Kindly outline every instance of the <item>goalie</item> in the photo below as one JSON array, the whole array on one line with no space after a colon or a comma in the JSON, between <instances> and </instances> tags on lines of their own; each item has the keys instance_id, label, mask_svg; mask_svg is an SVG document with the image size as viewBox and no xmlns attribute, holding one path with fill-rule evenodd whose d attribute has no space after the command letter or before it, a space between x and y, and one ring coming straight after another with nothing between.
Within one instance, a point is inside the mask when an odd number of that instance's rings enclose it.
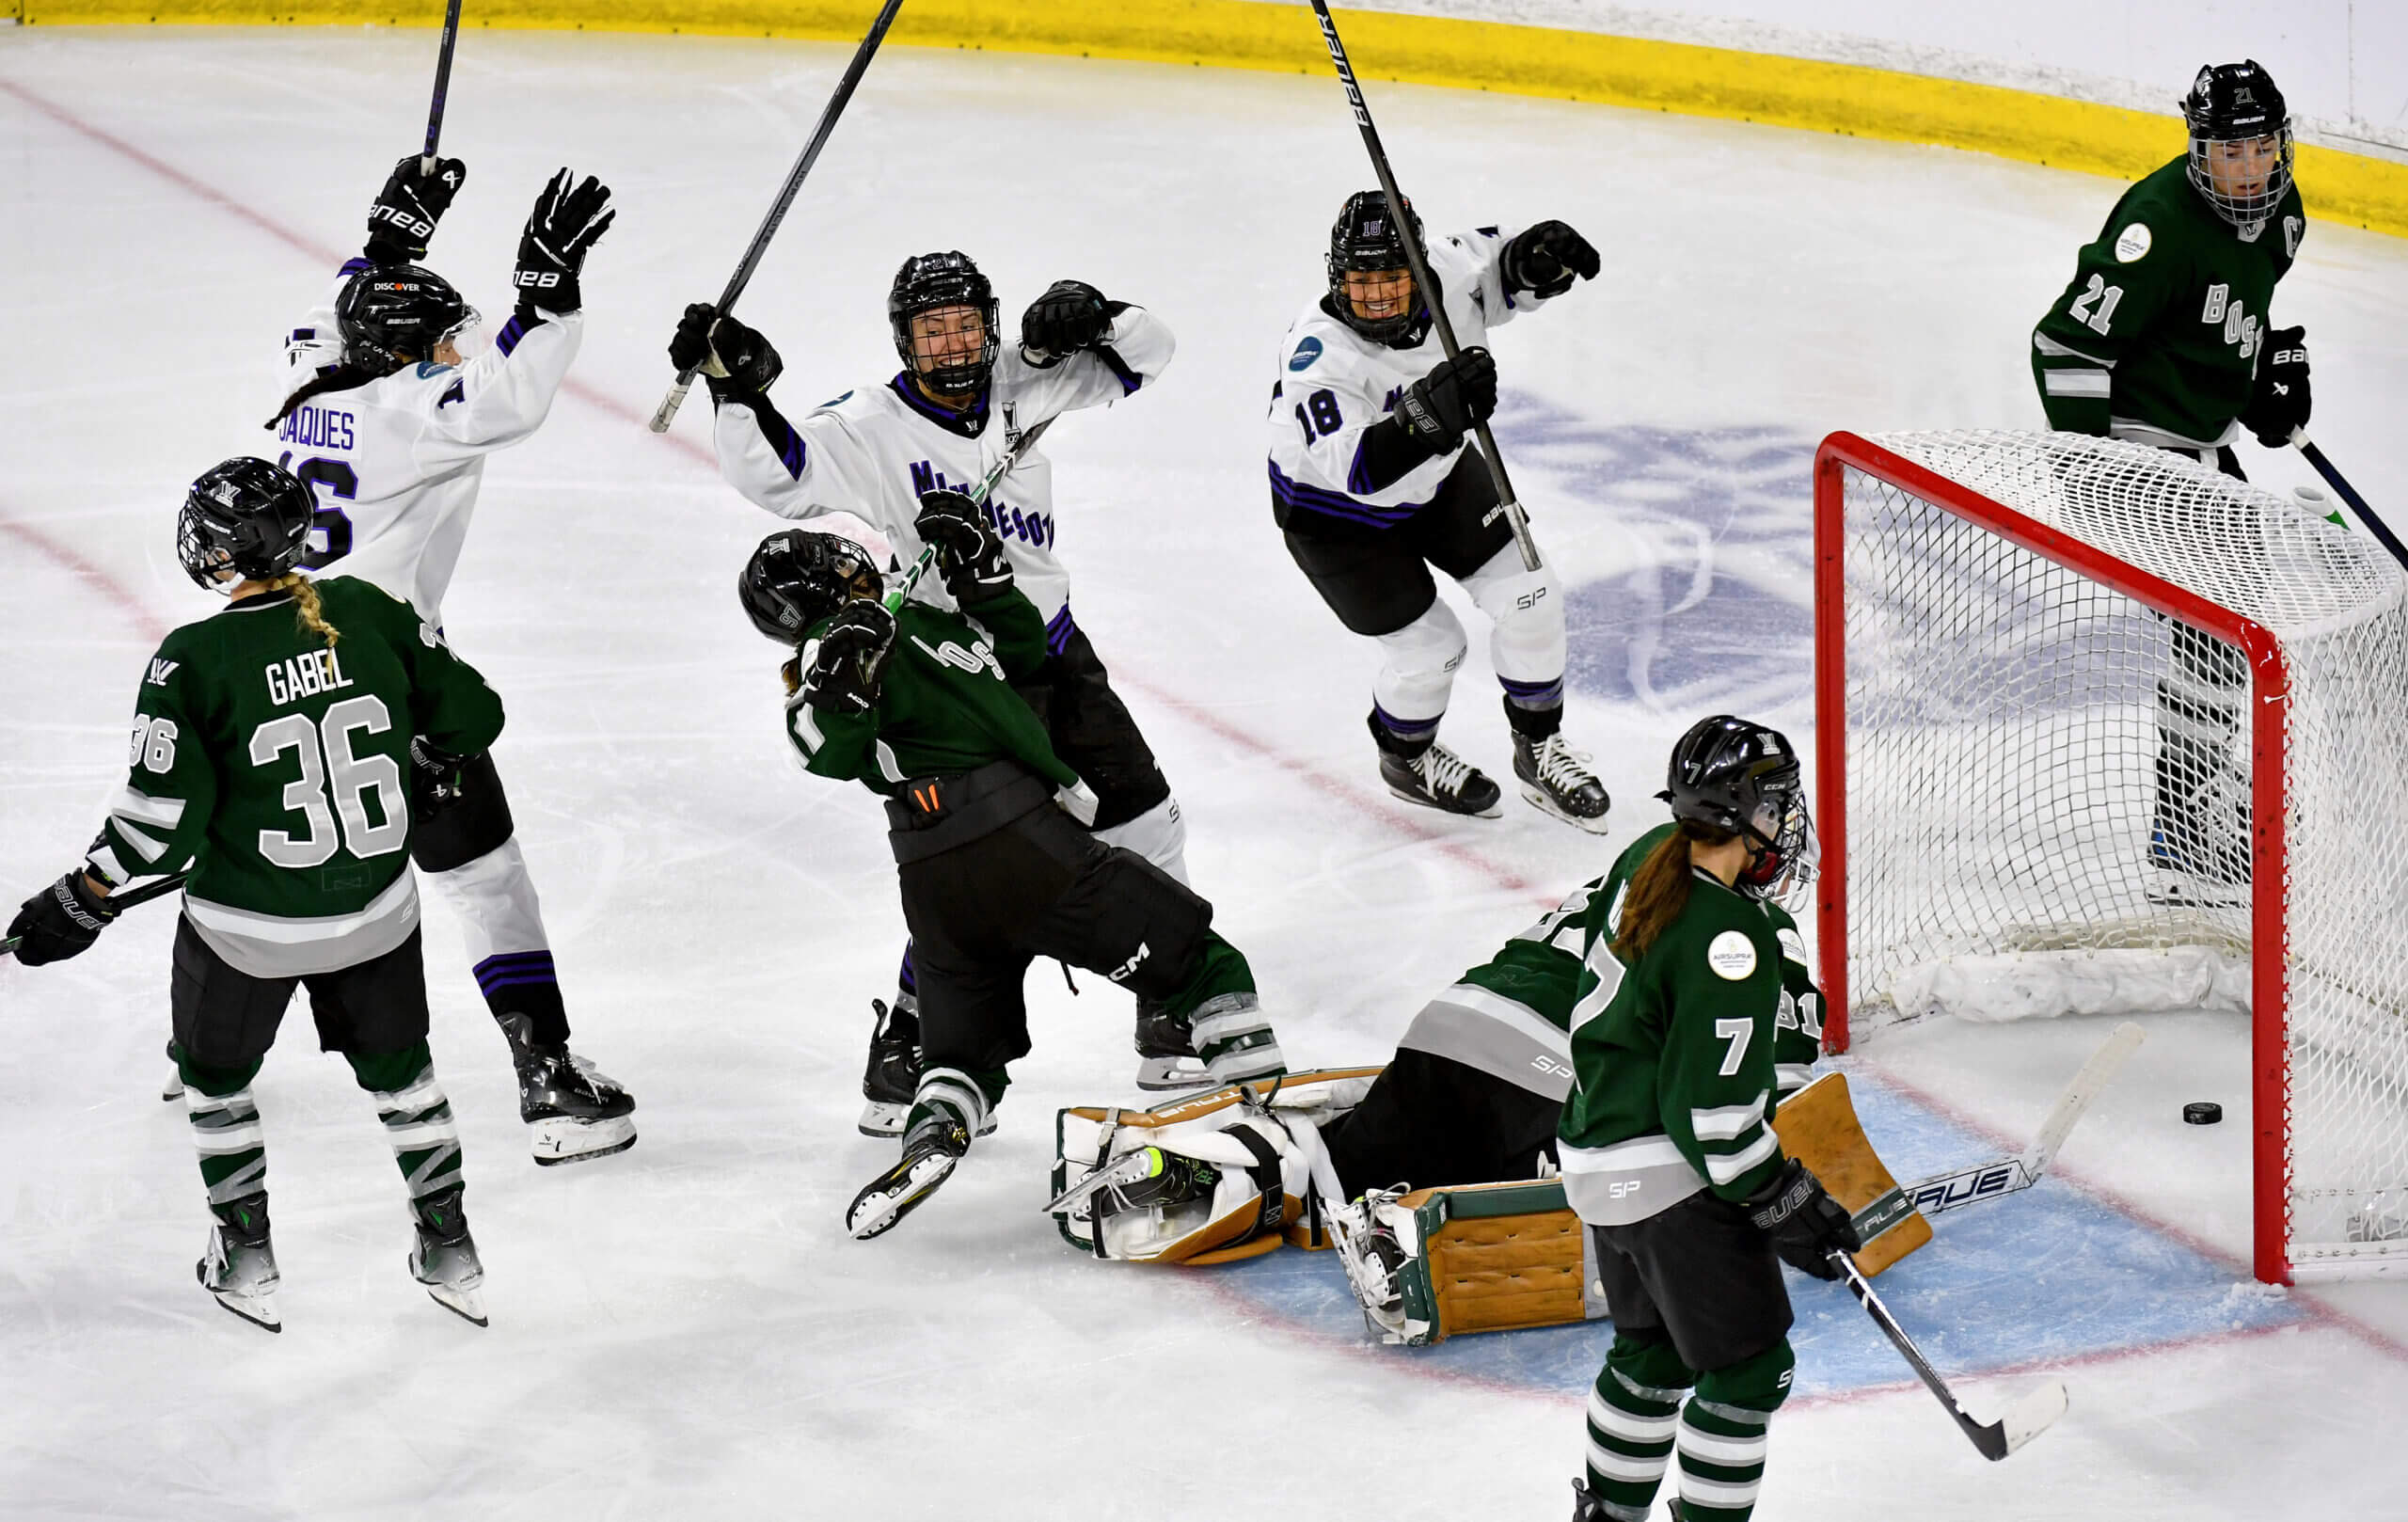
<instances>
[{"instance_id":1,"label":"goalie","mask_svg":"<svg viewBox=\"0 0 2408 1522\"><path fill-rule=\"evenodd\" d=\"M1406 1192L1450 1186L1523 1184L1557 1174L1557 1132L1573 1081L1572 1028L1579 1022L1584 939L1616 918L1639 867L1680 827L1669 821L1633 842L1606 875L1589 881L1422 1007L1386 1067L1294 1074L1248 1094L1226 1088L1148 1112L1078 1108L1061 1113L1054 1211L1067 1241L1103 1259L1210 1264L1274 1250L1284 1240L1328 1245L1323 1213L1342 1218L1356 1289L1373 1321L1397 1340L1424 1341L1470 1325L1434 1326L1434 1308L1409 1306L1397 1269L1426 1250ZM1491 1228L1520 1232L1518 1253L1562 1258L1560 1293L1541 1303L1483 1308L1478 1325L1539 1324L1600 1313L1583 1260L1589 1247L1556 1182L1482 1196L1487 1220L1549 1216L1552 1224ZM1821 1044L1821 1006L1795 919L1780 901L1751 900L1782 951L1771 1066L1781 1099L1808 1083ZM1765 881L1811 880L1811 848L1802 839L1766 855ZM1718 734L1740 721L1717 717L1690 732Z\"/></svg>"}]
</instances>

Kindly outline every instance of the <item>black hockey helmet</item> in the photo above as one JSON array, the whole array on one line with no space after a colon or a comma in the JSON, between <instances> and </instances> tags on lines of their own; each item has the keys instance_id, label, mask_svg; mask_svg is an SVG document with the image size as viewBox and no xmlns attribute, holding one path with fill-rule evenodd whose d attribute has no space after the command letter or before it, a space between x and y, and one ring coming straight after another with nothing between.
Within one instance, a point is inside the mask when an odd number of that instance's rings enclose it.
<instances>
[{"instance_id":1,"label":"black hockey helmet","mask_svg":"<svg viewBox=\"0 0 2408 1522\"><path fill-rule=\"evenodd\" d=\"M968 256L956 250L915 255L903 262L889 291L888 314L896 348L908 373L917 375L931 390L946 394L961 394L985 388L999 353L999 307L990 283ZM930 310L964 305L977 310L983 319L985 340L975 358L957 360L922 373L913 353L911 318Z\"/></svg>"},{"instance_id":2,"label":"black hockey helmet","mask_svg":"<svg viewBox=\"0 0 2408 1522\"><path fill-rule=\"evenodd\" d=\"M1675 744L1669 767L1668 788L1656 796L1671 804L1673 816L1747 838L1757 850L1738 884L1755 897L1784 897L1813 880L1816 853L1797 751L1781 732L1729 715L1717 715L1697 722Z\"/></svg>"},{"instance_id":3,"label":"black hockey helmet","mask_svg":"<svg viewBox=\"0 0 2408 1522\"><path fill-rule=\"evenodd\" d=\"M822 531L786 530L768 535L756 548L739 575L738 598L753 626L767 637L790 648L800 646L811 627L837 611L847 601L879 595L883 584L869 552L850 539Z\"/></svg>"},{"instance_id":4,"label":"black hockey helmet","mask_svg":"<svg viewBox=\"0 0 2408 1522\"><path fill-rule=\"evenodd\" d=\"M418 265L397 264L368 267L354 275L337 298L337 322L350 366L378 375L390 373L408 362L428 360L438 343L458 334L476 321L477 313L445 278Z\"/></svg>"},{"instance_id":5,"label":"black hockey helmet","mask_svg":"<svg viewBox=\"0 0 2408 1522\"><path fill-rule=\"evenodd\" d=\"M2293 139L2284 97L2258 63L2245 59L2242 63L2203 66L2181 104L2191 138L2188 176L2194 188L2227 221L2242 228L2261 222L2274 212L2292 182ZM2209 169L2214 145L2262 139L2275 140L2273 159L2258 189L2239 194L2218 188Z\"/></svg>"},{"instance_id":6,"label":"black hockey helmet","mask_svg":"<svg viewBox=\"0 0 2408 1522\"><path fill-rule=\"evenodd\" d=\"M179 515L177 547L179 560L195 583L210 591L221 590L238 579L266 580L291 571L302 559L316 503L309 489L285 469L267 460L246 456L225 460L192 483Z\"/></svg>"},{"instance_id":7,"label":"black hockey helmet","mask_svg":"<svg viewBox=\"0 0 2408 1522\"><path fill-rule=\"evenodd\" d=\"M1429 321L1426 293L1417 292L1404 311L1386 318L1365 318L1356 312L1346 290L1346 272L1390 271L1411 267L1402 232L1391 216L1385 193L1375 188L1351 195L1332 227L1326 262L1330 309L1338 318L1365 338L1379 342L1418 341ZM1407 198L1403 213L1418 249L1422 246L1422 224Z\"/></svg>"}]
</instances>

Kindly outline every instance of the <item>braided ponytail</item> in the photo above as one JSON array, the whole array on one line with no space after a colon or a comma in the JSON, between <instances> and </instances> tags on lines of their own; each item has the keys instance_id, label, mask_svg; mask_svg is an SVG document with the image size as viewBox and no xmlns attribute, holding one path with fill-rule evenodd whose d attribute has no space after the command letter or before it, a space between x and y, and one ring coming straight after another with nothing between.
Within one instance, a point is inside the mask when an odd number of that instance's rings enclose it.
<instances>
[{"instance_id":1,"label":"braided ponytail","mask_svg":"<svg viewBox=\"0 0 2408 1522\"><path fill-rule=\"evenodd\" d=\"M340 638L339 631L325 619L321 596L313 582L297 572L288 572L261 583L268 590L289 592L294 598L299 626L324 638L330 650Z\"/></svg>"}]
</instances>

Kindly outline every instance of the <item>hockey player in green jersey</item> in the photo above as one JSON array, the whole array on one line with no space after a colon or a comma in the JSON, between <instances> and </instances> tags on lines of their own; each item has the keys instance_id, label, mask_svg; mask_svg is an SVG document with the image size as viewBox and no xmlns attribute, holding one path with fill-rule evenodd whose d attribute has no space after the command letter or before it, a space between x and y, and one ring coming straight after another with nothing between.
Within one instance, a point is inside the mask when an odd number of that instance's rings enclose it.
<instances>
[{"instance_id":1,"label":"hockey player in green jersey","mask_svg":"<svg viewBox=\"0 0 2408 1522\"><path fill-rule=\"evenodd\" d=\"M197 1276L229 1310L279 1331L260 1116L249 1088L297 985L307 986L322 1046L341 1053L373 1100L408 1187L415 1236L407 1265L438 1303L483 1326L482 1268L461 1210L460 1148L449 1103L432 1070L416 889L407 853L413 820L445 801L466 762L485 751L503 725L500 701L410 608L365 581L338 577L313 583L296 575L315 507L307 486L266 460L233 458L195 481L179 517L178 557L197 584L230 596L223 612L172 631L147 666L129 747L130 774L84 864L26 902L10 927L22 963L36 965L81 954L114 916L109 896L132 879L189 871L173 952L172 1040L214 1222Z\"/></svg>"},{"instance_id":2,"label":"hockey player in green jersey","mask_svg":"<svg viewBox=\"0 0 2408 1522\"><path fill-rule=\"evenodd\" d=\"M2118 437L2189 453L2235 476L2242 474L2231 446L2244 427L2269 448L2282 447L2309 416L2308 364L2302 327L2273 328L2271 304L2275 285L2292 265L2305 232L2305 212L2292 177L2292 136L2283 97L2256 61L2203 68L2182 103L2191 136L2188 151L2128 189L2095 240L2081 249L2074 277L2033 331L2032 365L2050 424L2056 430Z\"/></svg>"},{"instance_id":3,"label":"hockey player in green jersey","mask_svg":"<svg viewBox=\"0 0 2408 1522\"><path fill-rule=\"evenodd\" d=\"M1588 1405L1586 1485L1576 1482L1576 1522L1643 1522L1678 1444L1680 1522L1748 1518L1761 1485L1770 1418L1789 1392L1795 1360L1785 1334L1794 1318L1775 1257L1822 1279L1839 1276L1826 1253L1861 1246L1848 1214L1781 1145L1769 1125L1784 987L1784 947L1766 905L1811 867L1812 841L1795 751L1779 733L1727 715L1695 724L1672 751L1668 791L1675 827L1652 834L1616 864L1625 889L1580 915L1584 968L1572 1015L1573 1084L1558 1134L1567 1199L1594 1236L1596 1268L1617 1333Z\"/></svg>"},{"instance_id":4,"label":"hockey player in green jersey","mask_svg":"<svg viewBox=\"0 0 2408 1522\"><path fill-rule=\"evenodd\" d=\"M1196 1051L1218 1084L1247 1081L1285 1070L1275 1035L1260 1012L1246 959L1211 928L1212 906L1135 851L1101 843L1054 801L1078 777L1053 751L1044 722L1012 689L1046 658L1045 623L1017 586L996 531L970 496L943 489L923 494L915 531L930 547L958 612L906 599L891 610L865 551L836 534L789 530L764 540L739 578L739 598L758 629L797 652L787 665L786 736L810 772L861 783L885 799L906 923L914 942L924 1063L897 1163L862 1189L848 1213L848 1229L864 1239L889 1229L948 1178L1005 1091L1007 1064L1030 1051L1022 985L1031 960L1045 956L1101 974L1192 1024Z\"/></svg>"}]
</instances>

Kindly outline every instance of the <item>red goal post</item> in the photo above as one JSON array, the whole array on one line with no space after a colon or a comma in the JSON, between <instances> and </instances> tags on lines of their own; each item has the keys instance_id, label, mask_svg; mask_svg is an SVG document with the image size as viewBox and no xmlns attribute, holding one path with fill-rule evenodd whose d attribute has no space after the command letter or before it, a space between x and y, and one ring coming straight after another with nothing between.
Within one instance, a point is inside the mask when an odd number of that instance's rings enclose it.
<instances>
[{"instance_id":1,"label":"red goal post","mask_svg":"<svg viewBox=\"0 0 2408 1522\"><path fill-rule=\"evenodd\" d=\"M1819 447L1814 475L1816 815L1823 846L1817 930L1830 1049L1840 1052L1882 1026L1949 1009L1980 1020L2114 1008L2156 998L2249 1010L2255 1272L2263 1281L2408 1271L2408 931L2398 914L2345 924L2322 903L2304 947L2296 901L2359 890L2333 878L2336 803L2350 797L2348 777L2302 780L2294 728L2306 673L2315 765L2345 773L2363 752L2393 763L2362 787L2408 787L2408 620L2398 566L2312 513L2162 451L2066 435L1926 434L1867 438L1836 432ZM2301 1149L2295 1101L2304 1083L2319 1102L2364 1106L2379 1145ZM2169 807L2187 842L2228 828L2219 884L2170 871ZM2327 968L2317 958L2337 939L2386 938L2396 973ZM2376 738L2344 753L2330 737L2369 725ZM2304 816L2317 852L2304 863L2293 848ZM2408 814L2386 800L2380 820Z\"/></svg>"}]
</instances>

